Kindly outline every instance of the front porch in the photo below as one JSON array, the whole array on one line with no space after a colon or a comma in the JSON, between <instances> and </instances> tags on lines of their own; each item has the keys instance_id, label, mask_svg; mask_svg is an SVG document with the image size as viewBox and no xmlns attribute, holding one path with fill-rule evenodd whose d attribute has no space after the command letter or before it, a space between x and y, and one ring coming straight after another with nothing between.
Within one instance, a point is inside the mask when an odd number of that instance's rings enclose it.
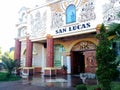
<instances>
[{"instance_id":1,"label":"front porch","mask_svg":"<svg viewBox=\"0 0 120 90\"><path fill-rule=\"evenodd\" d=\"M58 75L54 77L45 77L44 74L42 74L36 73L38 74L34 74L33 76L26 77L28 78L23 78L22 81L23 84L28 84L37 86L52 87L62 87L64 88L77 87L75 86L83 83L81 77L80 79L80 75ZM98 84L97 83L96 79L86 79L86 84L94 85Z\"/></svg>"}]
</instances>

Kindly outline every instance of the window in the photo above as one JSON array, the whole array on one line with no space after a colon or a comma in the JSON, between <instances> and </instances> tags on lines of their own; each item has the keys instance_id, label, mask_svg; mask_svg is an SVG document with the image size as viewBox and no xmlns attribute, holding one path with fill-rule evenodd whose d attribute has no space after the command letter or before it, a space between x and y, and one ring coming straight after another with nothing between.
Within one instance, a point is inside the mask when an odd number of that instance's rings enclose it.
<instances>
[{"instance_id":1,"label":"window","mask_svg":"<svg viewBox=\"0 0 120 90\"><path fill-rule=\"evenodd\" d=\"M76 10L75 5L71 4L67 7L66 12L66 24L67 24L71 23L76 22Z\"/></svg>"},{"instance_id":2,"label":"window","mask_svg":"<svg viewBox=\"0 0 120 90\"><path fill-rule=\"evenodd\" d=\"M61 67L62 63L63 55L62 54L65 50L63 46L64 45L58 44L57 43L54 47L54 66L57 67Z\"/></svg>"}]
</instances>

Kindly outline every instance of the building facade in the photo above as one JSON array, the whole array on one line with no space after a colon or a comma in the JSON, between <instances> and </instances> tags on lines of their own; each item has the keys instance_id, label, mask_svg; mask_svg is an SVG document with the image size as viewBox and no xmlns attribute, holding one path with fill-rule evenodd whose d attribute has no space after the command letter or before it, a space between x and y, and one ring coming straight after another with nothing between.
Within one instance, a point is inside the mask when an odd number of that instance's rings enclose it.
<instances>
[{"instance_id":1,"label":"building facade","mask_svg":"<svg viewBox=\"0 0 120 90\"><path fill-rule=\"evenodd\" d=\"M96 67L97 66L96 61L95 55L96 51L96 45L98 44L98 40L95 38L96 32L99 27L99 24L104 23L110 23L110 22L118 20L117 14L119 9L120 9L119 0L104 0L108 2L104 2L100 3L100 0L46 0L46 4L38 6L34 8L30 8L22 7L19 12L19 18L18 16L19 21L16 25L18 34L15 41L15 59L19 59L21 63L21 67L36 67L41 68L41 72L45 73L47 69L44 68L55 68L59 71L63 65L67 66L67 73L70 74L77 74L86 72L95 73Z\"/></svg>"}]
</instances>

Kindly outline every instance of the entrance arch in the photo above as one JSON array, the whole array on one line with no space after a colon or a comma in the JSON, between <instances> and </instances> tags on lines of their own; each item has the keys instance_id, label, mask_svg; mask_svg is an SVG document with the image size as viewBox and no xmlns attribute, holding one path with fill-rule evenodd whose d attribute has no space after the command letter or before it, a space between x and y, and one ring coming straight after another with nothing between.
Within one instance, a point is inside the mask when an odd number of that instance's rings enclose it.
<instances>
[{"instance_id":1,"label":"entrance arch","mask_svg":"<svg viewBox=\"0 0 120 90\"><path fill-rule=\"evenodd\" d=\"M72 47L71 52L71 70L72 74L78 74L87 72L90 73L95 73L96 65L96 60L95 56L96 52L96 46L93 42L89 41L82 40L84 41L81 41L77 43Z\"/></svg>"}]
</instances>

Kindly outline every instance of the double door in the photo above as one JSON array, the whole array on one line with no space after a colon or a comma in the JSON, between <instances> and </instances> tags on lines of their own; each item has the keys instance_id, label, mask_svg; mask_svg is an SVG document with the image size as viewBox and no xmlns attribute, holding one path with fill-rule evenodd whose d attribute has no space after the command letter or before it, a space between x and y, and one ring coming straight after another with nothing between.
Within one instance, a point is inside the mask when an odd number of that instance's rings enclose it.
<instances>
[{"instance_id":1,"label":"double door","mask_svg":"<svg viewBox=\"0 0 120 90\"><path fill-rule=\"evenodd\" d=\"M73 51L71 55L71 70L72 74L78 74L87 72L88 73L95 73L96 69L96 65L97 67L96 62L96 55L95 57L96 51L94 50L90 51Z\"/></svg>"}]
</instances>

